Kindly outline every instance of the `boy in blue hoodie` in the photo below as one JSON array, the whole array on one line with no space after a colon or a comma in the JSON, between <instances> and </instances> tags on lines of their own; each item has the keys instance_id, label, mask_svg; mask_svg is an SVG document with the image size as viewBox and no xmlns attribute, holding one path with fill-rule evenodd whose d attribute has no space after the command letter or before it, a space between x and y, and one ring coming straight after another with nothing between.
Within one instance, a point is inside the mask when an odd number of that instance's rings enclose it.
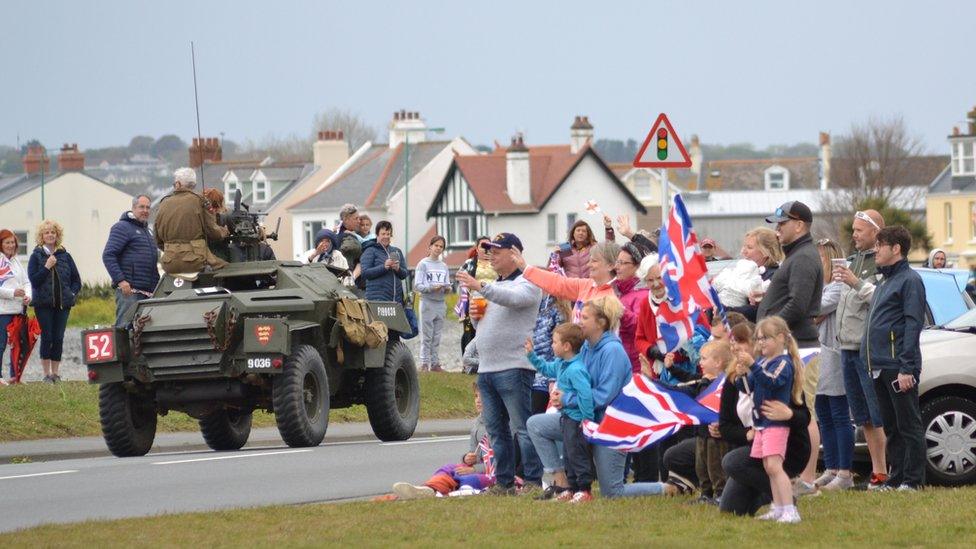
<instances>
[{"instance_id":1,"label":"boy in blue hoodie","mask_svg":"<svg viewBox=\"0 0 976 549\"><path fill-rule=\"evenodd\" d=\"M592 499L591 490L593 475L588 444L581 433L581 421L594 419L594 408L590 375L579 353L584 340L581 328L573 323L562 323L554 329L552 335L552 348L555 361L545 361L535 354L531 338L527 340L525 347L528 360L539 373L548 378L555 378L557 387L566 395L576 395L572 405L564 405L560 411L560 427L565 456L565 472L569 487L554 497L559 501L585 502Z\"/></svg>"}]
</instances>

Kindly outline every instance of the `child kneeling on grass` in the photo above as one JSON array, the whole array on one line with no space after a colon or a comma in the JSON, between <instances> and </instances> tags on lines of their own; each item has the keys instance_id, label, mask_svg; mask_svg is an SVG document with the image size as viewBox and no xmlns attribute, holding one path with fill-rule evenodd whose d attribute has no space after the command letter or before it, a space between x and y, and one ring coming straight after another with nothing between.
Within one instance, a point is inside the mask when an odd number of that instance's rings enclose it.
<instances>
[{"instance_id":1,"label":"child kneeling on grass","mask_svg":"<svg viewBox=\"0 0 976 549\"><path fill-rule=\"evenodd\" d=\"M794 504L792 487L789 477L783 468L789 431L788 422L767 419L761 412L763 402L775 400L786 404L792 401L797 404L803 403L803 363L799 356L797 344L783 318L774 316L763 319L757 326L756 337L762 356L750 366L751 357L742 352L738 364L739 378L737 382L739 390L752 391L754 407L753 418L755 433L750 457L762 459L764 468L769 477L773 501L771 510L757 518L761 520L773 520L784 523L800 523L800 516Z\"/></svg>"},{"instance_id":2,"label":"child kneeling on grass","mask_svg":"<svg viewBox=\"0 0 976 549\"><path fill-rule=\"evenodd\" d=\"M559 420L565 457L565 473L568 486L561 487L554 483L551 493L555 500L580 503L592 500L591 488L593 476L589 446L581 431L582 420L594 420L594 409L590 376L579 352L584 342L583 332L578 324L564 323L557 326L552 332L552 348L555 360L547 362L534 353L531 338L526 341L525 348L528 360L544 377L556 379L556 385L563 393L575 395L575 406L561 406Z\"/></svg>"},{"instance_id":3,"label":"child kneeling on grass","mask_svg":"<svg viewBox=\"0 0 976 549\"><path fill-rule=\"evenodd\" d=\"M398 482L393 485L394 498L383 496L382 499L416 499L450 495L454 492L464 492L456 495L476 494L495 485L493 454L482 414L482 404L477 384L473 383L475 405L478 415L471 429L469 451L462 456L461 463L443 465L422 485L414 485L404 482Z\"/></svg>"}]
</instances>

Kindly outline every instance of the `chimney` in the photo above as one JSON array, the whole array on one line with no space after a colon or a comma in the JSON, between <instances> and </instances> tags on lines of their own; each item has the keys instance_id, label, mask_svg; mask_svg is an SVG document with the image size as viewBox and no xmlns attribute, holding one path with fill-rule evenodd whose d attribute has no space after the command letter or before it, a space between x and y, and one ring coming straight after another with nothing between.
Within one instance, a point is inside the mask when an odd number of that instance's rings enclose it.
<instances>
[{"instance_id":1,"label":"chimney","mask_svg":"<svg viewBox=\"0 0 976 549\"><path fill-rule=\"evenodd\" d=\"M825 132L819 132L819 139L820 150L819 157L820 179L820 189L825 190L829 188L830 182L830 174L831 152L830 135Z\"/></svg>"},{"instance_id":2,"label":"chimney","mask_svg":"<svg viewBox=\"0 0 976 549\"><path fill-rule=\"evenodd\" d=\"M318 132L318 139L313 145L313 164L317 167L324 170L330 175L349 159L349 147L342 130L327 130Z\"/></svg>"},{"instance_id":3,"label":"chimney","mask_svg":"<svg viewBox=\"0 0 976 549\"><path fill-rule=\"evenodd\" d=\"M697 186L698 176L700 176L703 162L703 153L700 144L700 140L698 134L693 134L690 140L689 155L692 163L690 169L691 173L695 175L696 189L697 191Z\"/></svg>"},{"instance_id":4,"label":"chimney","mask_svg":"<svg viewBox=\"0 0 976 549\"><path fill-rule=\"evenodd\" d=\"M581 116L577 115L571 127L571 138L570 145L572 154L577 154L587 143L592 141L594 134L593 127L589 121L587 116Z\"/></svg>"},{"instance_id":5,"label":"chimney","mask_svg":"<svg viewBox=\"0 0 976 549\"><path fill-rule=\"evenodd\" d=\"M519 134L512 138L511 144L506 151L506 190L511 201L515 204L531 204L531 196L530 167L529 151L523 142L523 135Z\"/></svg>"},{"instance_id":6,"label":"chimney","mask_svg":"<svg viewBox=\"0 0 976 549\"><path fill-rule=\"evenodd\" d=\"M426 141L426 124L420 116L419 112L408 112L402 109L393 113L393 119L389 125L389 148L395 148L400 144L407 140L408 134L410 143L417 143Z\"/></svg>"},{"instance_id":7,"label":"chimney","mask_svg":"<svg viewBox=\"0 0 976 549\"><path fill-rule=\"evenodd\" d=\"M58 170L62 172L75 171L80 171L84 170L85 164L84 154L80 153L76 143L72 144L65 143L60 150L58 161Z\"/></svg>"},{"instance_id":8,"label":"chimney","mask_svg":"<svg viewBox=\"0 0 976 549\"><path fill-rule=\"evenodd\" d=\"M972 110L967 113L968 131L967 135L972 136L976 136L976 106Z\"/></svg>"},{"instance_id":9,"label":"chimney","mask_svg":"<svg viewBox=\"0 0 976 549\"><path fill-rule=\"evenodd\" d=\"M50 158L46 155L46 151L44 147L39 145L33 145L28 147L27 154L22 158L25 173L29 175L40 173L50 173Z\"/></svg>"},{"instance_id":10,"label":"chimney","mask_svg":"<svg viewBox=\"0 0 976 549\"><path fill-rule=\"evenodd\" d=\"M205 162L212 163L217 163L222 161L222 147L218 138L193 138L191 146L189 148L189 160L191 168L200 168Z\"/></svg>"}]
</instances>

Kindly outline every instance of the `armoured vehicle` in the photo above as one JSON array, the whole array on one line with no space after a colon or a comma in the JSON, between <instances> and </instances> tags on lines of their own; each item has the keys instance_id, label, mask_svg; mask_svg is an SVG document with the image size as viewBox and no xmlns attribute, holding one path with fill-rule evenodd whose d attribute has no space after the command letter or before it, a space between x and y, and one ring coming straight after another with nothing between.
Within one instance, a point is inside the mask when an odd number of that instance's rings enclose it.
<instances>
[{"instance_id":1,"label":"armoured vehicle","mask_svg":"<svg viewBox=\"0 0 976 549\"><path fill-rule=\"evenodd\" d=\"M234 211L221 220L231 232L232 263L220 270L180 276L164 275L151 297L130 308L123 320L125 327L96 327L83 331L82 340L89 381L99 385L100 418L105 442L114 456L144 456L152 446L159 416L174 411L183 412L198 420L205 442L214 450L237 450L247 442L255 410L273 412L283 441L294 448L319 445L327 432L330 409L365 404L374 434L382 440L405 440L413 435L419 416L419 385L413 357L397 334L411 329L400 303L364 301L339 282L338 273L323 265L288 261L255 261L262 238L255 214L250 214L237 193Z\"/></svg>"}]
</instances>

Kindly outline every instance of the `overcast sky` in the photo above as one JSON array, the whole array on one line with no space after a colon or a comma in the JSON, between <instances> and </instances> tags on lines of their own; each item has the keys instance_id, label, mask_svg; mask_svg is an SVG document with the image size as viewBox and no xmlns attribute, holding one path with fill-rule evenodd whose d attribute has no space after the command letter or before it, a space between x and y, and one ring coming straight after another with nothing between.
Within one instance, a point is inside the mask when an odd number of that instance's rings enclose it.
<instances>
[{"instance_id":1,"label":"overcast sky","mask_svg":"<svg viewBox=\"0 0 976 549\"><path fill-rule=\"evenodd\" d=\"M394 109L418 110L426 120L476 144L506 139L517 129L525 132L528 143L565 143L574 114L589 114L598 138L642 138L658 112L667 112L679 135L699 134L706 143L752 142L756 144L815 142L818 130L841 133L853 122L875 115L901 114L931 152L948 153L945 137L976 103L976 77L972 25L976 18L976 1L675 1L601 2L591 1L308 1L36 1L4 3L0 15L0 144L37 136L50 147L77 141L82 148L124 144L134 135L175 133L187 140L195 134L189 41L196 43L203 134L236 140L309 131L313 114L331 106L357 111L383 133Z\"/></svg>"}]
</instances>

